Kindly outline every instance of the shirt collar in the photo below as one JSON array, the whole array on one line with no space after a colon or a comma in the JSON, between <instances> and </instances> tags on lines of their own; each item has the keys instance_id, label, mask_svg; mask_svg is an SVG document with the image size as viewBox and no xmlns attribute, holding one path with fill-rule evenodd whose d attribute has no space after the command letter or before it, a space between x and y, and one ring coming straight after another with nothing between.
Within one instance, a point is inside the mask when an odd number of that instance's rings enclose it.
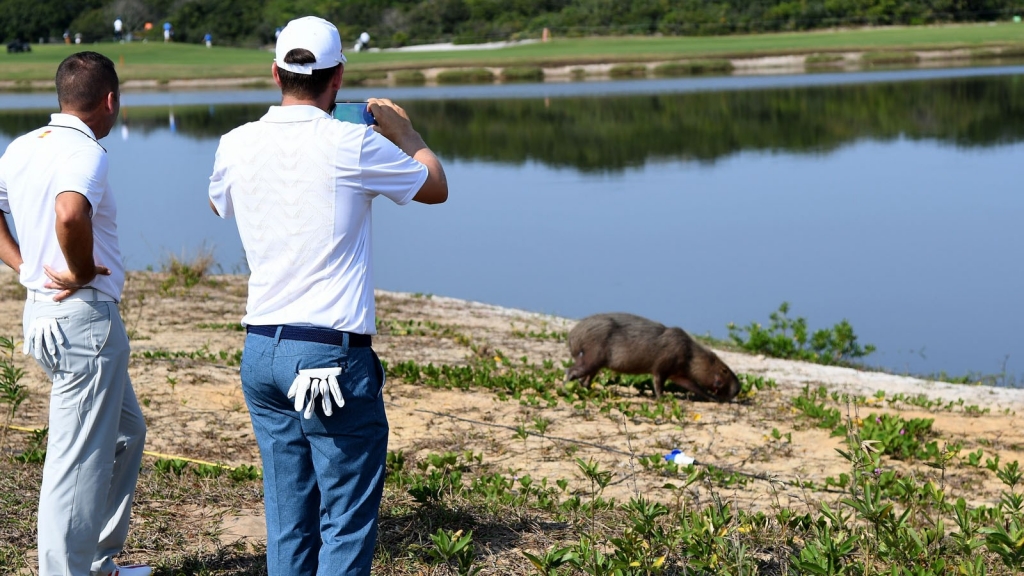
<instances>
[{"instance_id":1,"label":"shirt collar","mask_svg":"<svg viewBox=\"0 0 1024 576\"><path fill-rule=\"evenodd\" d=\"M55 126L61 126L75 129L84 133L95 141L97 140L93 131L79 118L71 114L59 113L53 113L51 117L50 125Z\"/></svg>"},{"instance_id":2,"label":"shirt collar","mask_svg":"<svg viewBox=\"0 0 1024 576\"><path fill-rule=\"evenodd\" d=\"M262 121L278 123L300 122L318 119L329 119L333 117L323 110L315 106L309 105L289 105L287 106L271 106L268 111L261 119Z\"/></svg>"}]
</instances>

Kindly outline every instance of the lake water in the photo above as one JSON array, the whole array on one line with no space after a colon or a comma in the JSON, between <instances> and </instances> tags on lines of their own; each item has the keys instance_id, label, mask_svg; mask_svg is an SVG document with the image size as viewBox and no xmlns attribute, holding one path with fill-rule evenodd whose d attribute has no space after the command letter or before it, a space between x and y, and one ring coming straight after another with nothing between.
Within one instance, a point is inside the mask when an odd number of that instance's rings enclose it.
<instances>
[{"instance_id":1,"label":"lake water","mask_svg":"<svg viewBox=\"0 0 1024 576\"><path fill-rule=\"evenodd\" d=\"M862 342L878 346L868 364L915 373L1024 373L1024 340L1016 325L1024 315L1024 273L1017 261L1024 243L1024 200L1020 183L1024 141L1024 67L997 68L492 86L344 89L341 98L357 100L380 94L400 102L446 167L452 194L446 205L397 207L384 200L376 202L374 229L376 279L378 288L451 296L577 318L596 312L630 311L700 334L726 337L726 323L763 322L784 301L815 330L848 318ZM262 114L278 95L271 91L124 94L122 123L102 142L111 154L111 178L118 201L122 250L130 269L159 268L170 254L187 257L204 248L213 251L223 272L244 272L244 258L233 222L223 222L208 211L206 188L219 135ZM45 123L56 102L53 94L0 94L0 149L17 135Z\"/></svg>"}]
</instances>

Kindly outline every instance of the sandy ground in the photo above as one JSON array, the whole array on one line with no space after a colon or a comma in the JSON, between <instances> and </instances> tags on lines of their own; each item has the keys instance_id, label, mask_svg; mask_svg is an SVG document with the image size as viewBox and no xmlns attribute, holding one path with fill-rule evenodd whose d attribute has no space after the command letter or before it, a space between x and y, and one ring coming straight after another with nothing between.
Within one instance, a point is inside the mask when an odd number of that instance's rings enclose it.
<instances>
[{"instance_id":1,"label":"sandy ground","mask_svg":"<svg viewBox=\"0 0 1024 576\"><path fill-rule=\"evenodd\" d=\"M639 456L660 456L678 447L702 462L749 474L771 474L781 481L809 480L819 483L850 468L835 450L844 444L796 412L791 400L807 385L857 396L923 395L955 406L928 410L904 404L893 408L874 401L848 409L851 419L888 411L907 418L933 418L939 444L962 442L961 458L981 447L988 458L998 453L1003 462L1024 459L1024 390L945 384L903 377L718 351L735 372L768 376L778 383L777 389L763 390L749 401L724 404L687 401L684 422L658 422L576 409L563 402L551 409L525 406L481 389L465 391L440 390L390 379L384 391L391 430L389 450L403 451L411 462L430 453L471 451L482 454L486 470L572 481L579 490L585 488L574 459L593 459L615 475L604 496L625 500L637 493L668 501L673 495L662 488L666 478L640 468ZM121 311L133 340L131 376L149 426L148 447L151 458L173 456L227 464L260 464L236 369L226 360L187 359L184 353L230 358L243 347L243 333L234 329L244 311L245 278L226 275L190 289L170 285L165 275L131 272ZM521 335L567 331L573 321L443 297L378 292L378 315L385 327L373 343L381 358L390 363L412 360L422 364L466 364L478 354L501 354L539 364L548 359L559 365L569 357L565 342ZM996 503L1000 487L990 471L955 463L944 475L921 464L885 459L886 466L920 478L933 478L974 503ZM748 511L776 504L811 511L819 500L836 501L841 494L803 489L754 479L745 486L720 492ZM23 428L45 427L49 385L44 373L18 351L14 360L25 369L30 396L18 411L14 423ZM0 271L0 336L20 338L23 294L12 272ZM260 509L235 513L224 522L228 541L241 536L262 537ZM516 437L515 428L541 416L552 422L543 436ZM650 397L631 388L615 389L627 401L650 402ZM408 335L392 328L410 320L423 323ZM792 440L771 438L773 428Z\"/></svg>"}]
</instances>

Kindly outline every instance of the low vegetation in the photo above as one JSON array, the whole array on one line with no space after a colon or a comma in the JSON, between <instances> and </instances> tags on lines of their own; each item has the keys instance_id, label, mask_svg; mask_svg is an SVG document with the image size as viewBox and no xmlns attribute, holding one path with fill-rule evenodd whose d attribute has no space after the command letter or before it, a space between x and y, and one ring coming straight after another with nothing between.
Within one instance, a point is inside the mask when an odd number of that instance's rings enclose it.
<instances>
[{"instance_id":1,"label":"low vegetation","mask_svg":"<svg viewBox=\"0 0 1024 576\"><path fill-rule=\"evenodd\" d=\"M727 74L732 72L734 67L729 60L721 59L714 59L710 60L696 60L677 62L669 62L657 65L653 71L656 76L683 76L707 74Z\"/></svg>"},{"instance_id":2,"label":"low vegetation","mask_svg":"<svg viewBox=\"0 0 1024 576\"><path fill-rule=\"evenodd\" d=\"M544 80L544 72L540 67L532 66L506 67L501 71L500 76L501 80L505 82L514 82L518 81L535 82L539 82Z\"/></svg>"},{"instance_id":3,"label":"low vegetation","mask_svg":"<svg viewBox=\"0 0 1024 576\"><path fill-rule=\"evenodd\" d=\"M492 83L495 79L495 75L491 70L484 68L471 68L469 69L457 69L445 70L438 73L436 80L439 84L455 84L478 83Z\"/></svg>"},{"instance_id":4,"label":"low vegetation","mask_svg":"<svg viewBox=\"0 0 1024 576\"><path fill-rule=\"evenodd\" d=\"M620 78L643 77L647 75L647 67L640 64L618 64L611 67L608 72L608 75L613 78Z\"/></svg>"},{"instance_id":5,"label":"low vegetation","mask_svg":"<svg viewBox=\"0 0 1024 576\"><path fill-rule=\"evenodd\" d=\"M465 419L467 436L451 437L434 424L423 440L389 451L374 574L386 576L498 574L575 575L792 574L853 575L1011 575L1024 570L1024 473L1014 455L1024 450L1001 437L954 434L936 424L939 419L995 417L988 407L903 394L849 395L812 385L789 391L766 375L741 373L742 390L734 404L697 403L677 389L655 401L650 377L601 374L590 389L562 382L566 363L508 354L467 326L397 312L397 305L384 298L376 328L389 349L465 350L462 362L393 359L386 368L398 402L445 397L454 407L488 402L487 414L518 406L519 419L512 426L493 416L473 421L465 410L443 415L441 406L425 401L441 420ZM260 539L234 537L228 526L262 510L259 462L229 465L178 456L152 455L144 461L132 530L123 561L148 561L158 575L263 575L265 546ZM0 565L16 572L27 570L34 545L35 509L46 432L21 429L11 435L0 458ZM850 328L827 328L818 348L804 318L790 318L783 304L768 327L735 328L735 346L764 341L790 354L811 353L826 363L866 354ZM133 362L147 374L174 365L166 377L180 399L199 399L185 377L189 368L235 371L240 354L236 349L200 344L185 350L156 349L147 343L133 353ZM737 465L721 465L722 453L701 452L694 461L672 459L671 448L706 425L716 427L737 419L753 430L765 430L757 446ZM0 405L17 421L22 380L25 358L13 354L17 339L0 339ZM836 441L836 465L826 476L803 477L793 468L761 473L771 462L797 460L808 442ZM563 349L566 327L549 321L515 320L507 330L509 345ZM165 299L188 299L194 307L230 296L225 284L200 282L186 291L180 283ZM201 437L207 450L234 442L230 425L188 431ZM207 317L193 324L200 337L237 334L233 323ZM614 449L609 438L570 436L562 431L572 423L590 423L623 441ZM549 463L561 462L564 475L527 473L510 453ZM662 436L661 453L633 448L641 433ZM164 272L141 284L159 292ZM409 298L410 309L420 311L431 298ZM611 453L626 465L614 467L599 455ZM221 406L195 414L228 412Z\"/></svg>"},{"instance_id":6,"label":"low vegetation","mask_svg":"<svg viewBox=\"0 0 1024 576\"><path fill-rule=\"evenodd\" d=\"M912 52L898 51L870 51L865 53L861 57L861 62L870 66L884 65L907 64L917 63L920 59L918 55Z\"/></svg>"},{"instance_id":7,"label":"low vegetation","mask_svg":"<svg viewBox=\"0 0 1024 576\"><path fill-rule=\"evenodd\" d=\"M425 76L420 70L398 70L393 73L392 77L395 83L399 85L413 85L425 83Z\"/></svg>"}]
</instances>

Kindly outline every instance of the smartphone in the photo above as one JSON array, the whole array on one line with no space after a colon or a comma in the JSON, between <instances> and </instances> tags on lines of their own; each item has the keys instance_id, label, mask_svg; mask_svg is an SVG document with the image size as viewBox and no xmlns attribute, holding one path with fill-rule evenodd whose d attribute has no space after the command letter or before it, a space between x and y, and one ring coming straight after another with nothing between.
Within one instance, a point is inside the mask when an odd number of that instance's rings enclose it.
<instances>
[{"instance_id":1,"label":"smartphone","mask_svg":"<svg viewBox=\"0 0 1024 576\"><path fill-rule=\"evenodd\" d=\"M357 124L376 125L377 123L371 112L369 111L367 102L337 101L333 111L333 117L338 120Z\"/></svg>"}]
</instances>

